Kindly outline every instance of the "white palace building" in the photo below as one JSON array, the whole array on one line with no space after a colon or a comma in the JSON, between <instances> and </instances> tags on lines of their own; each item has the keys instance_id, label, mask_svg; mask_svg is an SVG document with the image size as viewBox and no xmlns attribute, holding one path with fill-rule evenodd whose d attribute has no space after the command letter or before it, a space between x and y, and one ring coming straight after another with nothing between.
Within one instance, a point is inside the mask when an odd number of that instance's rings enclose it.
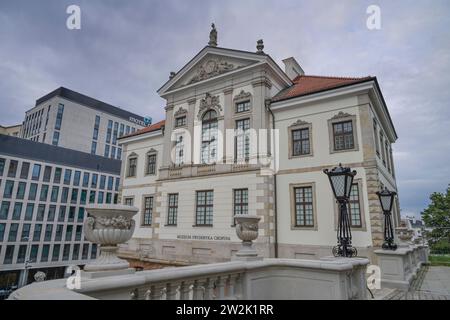
<instances>
[{"instance_id":1,"label":"white palace building","mask_svg":"<svg viewBox=\"0 0 450 320\"><path fill-rule=\"evenodd\" d=\"M375 260L373 252L383 243L383 216L376 193L382 187L397 191L391 144L398 138L376 77L349 78L307 75L294 58L283 59L283 69L265 52L262 40L258 40L256 53L217 47L217 32L213 26L209 44L176 73L172 72L168 81L157 91L167 102L165 120L120 138L123 153L120 202L138 207L134 236L121 250L121 256L144 261L187 264L229 261L241 246L236 235L233 218L235 214L252 214L261 217L256 247L260 255L268 257L316 259L330 254L337 241L337 207L328 178L322 171L340 164L357 171L351 193L350 206L352 241L360 256ZM397 198L393 213L394 227L399 224L400 212Z\"/></svg>"}]
</instances>

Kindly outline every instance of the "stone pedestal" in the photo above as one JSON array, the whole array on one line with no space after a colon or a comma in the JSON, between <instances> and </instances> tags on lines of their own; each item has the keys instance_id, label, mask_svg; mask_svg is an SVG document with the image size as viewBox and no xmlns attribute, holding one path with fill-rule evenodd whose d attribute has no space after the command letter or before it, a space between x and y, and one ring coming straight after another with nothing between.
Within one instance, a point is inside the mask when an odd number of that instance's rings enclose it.
<instances>
[{"instance_id":1,"label":"stone pedestal","mask_svg":"<svg viewBox=\"0 0 450 320\"><path fill-rule=\"evenodd\" d=\"M259 256L256 250L253 245L253 240L257 239L258 235L258 223L261 218L257 216L253 215L235 215L236 227L236 233L238 237L242 240L242 245L240 249L236 254L233 260L243 260L247 261L262 260L263 258Z\"/></svg>"}]
</instances>

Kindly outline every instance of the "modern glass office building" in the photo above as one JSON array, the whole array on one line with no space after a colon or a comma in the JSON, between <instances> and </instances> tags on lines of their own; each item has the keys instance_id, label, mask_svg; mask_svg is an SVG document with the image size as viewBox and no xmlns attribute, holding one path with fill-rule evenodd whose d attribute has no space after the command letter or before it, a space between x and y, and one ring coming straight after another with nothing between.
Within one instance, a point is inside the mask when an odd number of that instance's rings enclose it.
<instances>
[{"instance_id":1,"label":"modern glass office building","mask_svg":"<svg viewBox=\"0 0 450 320\"><path fill-rule=\"evenodd\" d=\"M38 271L46 272L47 279L64 277L65 268L70 265L84 265L88 260L97 258L97 247L84 239L83 222L86 216L85 206L89 204L116 203L118 196L121 161L78 151L50 145L10 136L0 135L0 290L16 286L23 282L26 273L28 283L33 281L34 274ZM27 260L28 272L24 272Z\"/></svg>"}]
</instances>

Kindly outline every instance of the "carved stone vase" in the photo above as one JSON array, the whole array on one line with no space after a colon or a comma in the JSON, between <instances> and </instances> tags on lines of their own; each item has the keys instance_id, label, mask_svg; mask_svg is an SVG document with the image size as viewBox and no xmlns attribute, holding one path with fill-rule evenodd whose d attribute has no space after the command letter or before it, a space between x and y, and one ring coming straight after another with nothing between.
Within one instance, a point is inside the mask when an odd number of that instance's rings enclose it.
<instances>
[{"instance_id":1,"label":"carved stone vase","mask_svg":"<svg viewBox=\"0 0 450 320\"><path fill-rule=\"evenodd\" d=\"M236 254L237 259L241 259L250 260L258 259L258 255L256 250L253 245L253 240L256 240L258 236L258 223L261 218L255 215L249 215L246 214L242 215L236 215L234 216L236 224L236 233L240 240L242 240L242 245L240 250Z\"/></svg>"},{"instance_id":2,"label":"carved stone vase","mask_svg":"<svg viewBox=\"0 0 450 320\"><path fill-rule=\"evenodd\" d=\"M118 244L125 243L132 237L135 227L135 221L131 218L139 211L136 207L121 205L113 205L108 204L104 205L98 205L86 207L88 216L84 223L84 232L87 240L100 245L100 254L98 258L89 263L84 267L84 271L92 272L93 271L100 271L123 270L129 268L129 263L125 260L121 259L117 257Z\"/></svg>"}]
</instances>

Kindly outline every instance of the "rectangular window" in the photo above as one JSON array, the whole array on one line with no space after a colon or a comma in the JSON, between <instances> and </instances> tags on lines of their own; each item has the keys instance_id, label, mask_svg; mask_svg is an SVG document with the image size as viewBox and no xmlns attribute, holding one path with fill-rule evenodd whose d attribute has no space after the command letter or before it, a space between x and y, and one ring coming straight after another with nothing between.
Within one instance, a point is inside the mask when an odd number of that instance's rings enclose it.
<instances>
[{"instance_id":1,"label":"rectangular window","mask_svg":"<svg viewBox=\"0 0 450 320\"><path fill-rule=\"evenodd\" d=\"M6 225L5 223L0 223L0 242L3 242L4 235L5 231Z\"/></svg>"},{"instance_id":2,"label":"rectangular window","mask_svg":"<svg viewBox=\"0 0 450 320\"><path fill-rule=\"evenodd\" d=\"M19 182L17 191L16 195L16 199L24 199L25 194L26 184L25 182Z\"/></svg>"},{"instance_id":3,"label":"rectangular window","mask_svg":"<svg viewBox=\"0 0 450 320\"><path fill-rule=\"evenodd\" d=\"M156 172L156 154L148 154L147 157L147 174L155 174Z\"/></svg>"},{"instance_id":4,"label":"rectangular window","mask_svg":"<svg viewBox=\"0 0 450 320\"><path fill-rule=\"evenodd\" d=\"M44 170L43 179L44 182L50 182L51 177L52 167L48 166L45 166Z\"/></svg>"},{"instance_id":5,"label":"rectangular window","mask_svg":"<svg viewBox=\"0 0 450 320\"><path fill-rule=\"evenodd\" d=\"M235 153L235 161L248 161L250 153L250 137L249 133L250 125L250 119L236 120Z\"/></svg>"},{"instance_id":6,"label":"rectangular window","mask_svg":"<svg viewBox=\"0 0 450 320\"><path fill-rule=\"evenodd\" d=\"M18 161L14 160L10 160L8 172L8 177L15 178L16 176L18 165Z\"/></svg>"},{"instance_id":7,"label":"rectangular window","mask_svg":"<svg viewBox=\"0 0 450 320\"><path fill-rule=\"evenodd\" d=\"M95 199L96 193L94 190L91 190L89 196L89 203L95 203Z\"/></svg>"},{"instance_id":8,"label":"rectangular window","mask_svg":"<svg viewBox=\"0 0 450 320\"><path fill-rule=\"evenodd\" d=\"M177 225L177 221L178 203L178 194L168 194L168 219L167 224L170 225Z\"/></svg>"},{"instance_id":9,"label":"rectangular window","mask_svg":"<svg viewBox=\"0 0 450 320\"><path fill-rule=\"evenodd\" d=\"M47 221L54 221L56 210L56 206L54 205L50 205L49 208L47 217Z\"/></svg>"},{"instance_id":10,"label":"rectangular window","mask_svg":"<svg viewBox=\"0 0 450 320\"><path fill-rule=\"evenodd\" d=\"M69 188L67 187L63 187L62 189L61 198L61 202L63 203L67 203L68 198Z\"/></svg>"},{"instance_id":11,"label":"rectangular window","mask_svg":"<svg viewBox=\"0 0 450 320\"><path fill-rule=\"evenodd\" d=\"M351 191L349 199L349 208L350 222L352 227L361 227L361 214L360 201L358 183L354 183L353 185L352 183Z\"/></svg>"},{"instance_id":12,"label":"rectangular window","mask_svg":"<svg viewBox=\"0 0 450 320\"><path fill-rule=\"evenodd\" d=\"M122 122L120 125L119 133L119 137L123 136L124 132L124 125Z\"/></svg>"},{"instance_id":13,"label":"rectangular window","mask_svg":"<svg viewBox=\"0 0 450 320\"><path fill-rule=\"evenodd\" d=\"M292 137L292 156L295 156L306 155L310 154L310 147L309 128L302 128L304 129L293 130L291 131Z\"/></svg>"},{"instance_id":14,"label":"rectangular window","mask_svg":"<svg viewBox=\"0 0 450 320\"><path fill-rule=\"evenodd\" d=\"M23 218L27 221L29 221L33 220L34 208L34 204L32 203L28 203L26 209L25 214L25 218Z\"/></svg>"},{"instance_id":15,"label":"rectangular window","mask_svg":"<svg viewBox=\"0 0 450 320\"><path fill-rule=\"evenodd\" d=\"M6 250L3 264L12 264L12 260L13 260L15 246L13 245L8 245L6 248Z\"/></svg>"},{"instance_id":16,"label":"rectangular window","mask_svg":"<svg viewBox=\"0 0 450 320\"><path fill-rule=\"evenodd\" d=\"M112 201L112 195L111 193L107 193L106 196L106 204L110 204Z\"/></svg>"},{"instance_id":17,"label":"rectangular window","mask_svg":"<svg viewBox=\"0 0 450 320\"><path fill-rule=\"evenodd\" d=\"M41 188L40 197L40 201L47 201L48 195L49 186L47 185L42 185Z\"/></svg>"},{"instance_id":18,"label":"rectangular window","mask_svg":"<svg viewBox=\"0 0 450 320\"><path fill-rule=\"evenodd\" d=\"M76 171L74 172L74 176L73 185L75 186L79 186L80 183L81 173L80 171Z\"/></svg>"},{"instance_id":19,"label":"rectangular window","mask_svg":"<svg viewBox=\"0 0 450 320\"><path fill-rule=\"evenodd\" d=\"M60 241L62 240L63 226L62 224L58 224L56 229L55 236L55 240L53 241Z\"/></svg>"},{"instance_id":20,"label":"rectangular window","mask_svg":"<svg viewBox=\"0 0 450 320\"><path fill-rule=\"evenodd\" d=\"M80 203L82 204L86 204L87 196L87 190L83 189L81 192L80 199Z\"/></svg>"},{"instance_id":21,"label":"rectangular window","mask_svg":"<svg viewBox=\"0 0 450 320\"><path fill-rule=\"evenodd\" d=\"M145 197L144 200L143 221L142 225L148 226L152 224L152 220L153 202L153 197Z\"/></svg>"},{"instance_id":22,"label":"rectangular window","mask_svg":"<svg viewBox=\"0 0 450 320\"><path fill-rule=\"evenodd\" d=\"M83 260L87 260L88 258L89 248L89 244L85 243L86 244L83 244L82 254L82 258Z\"/></svg>"},{"instance_id":23,"label":"rectangular window","mask_svg":"<svg viewBox=\"0 0 450 320\"><path fill-rule=\"evenodd\" d=\"M250 110L250 101L248 100L249 101L245 101L237 103L236 104L236 113L238 113L248 111Z\"/></svg>"},{"instance_id":24,"label":"rectangular window","mask_svg":"<svg viewBox=\"0 0 450 320\"><path fill-rule=\"evenodd\" d=\"M134 200L134 198L132 197L128 197L124 198L124 205L131 206L133 206Z\"/></svg>"},{"instance_id":25,"label":"rectangular window","mask_svg":"<svg viewBox=\"0 0 450 320\"><path fill-rule=\"evenodd\" d=\"M122 148L118 148L117 150L117 154L116 159L121 160L122 156Z\"/></svg>"},{"instance_id":26,"label":"rectangular window","mask_svg":"<svg viewBox=\"0 0 450 320\"><path fill-rule=\"evenodd\" d=\"M16 263L20 264L25 262L25 258L27 247L27 245L20 245L19 248L18 254L17 258Z\"/></svg>"},{"instance_id":27,"label":"rectangular window","mask_svg":"<svg viewBox=\"0 0 450 320\"><path fill-rule=\"evenodd\" d=\"M84 172L83 177L83 181L82 186L84 187L88 187L89 183L89 178L90 174L88 172Z\"/></svg>"},{"instance_id":28,"label":"rectangular window","mask_svg":"<svg viewBox=\"0 0 450 320\"><path fill-rule=\"evenodd\" d=\"M84 218L85 209L83 207L79 207L78 215L77 220L77 222L83 222Z\"/></svg>"},{"instance_id":29,"label":"rectangular window","mask_svg":"<svg viewBox=\"0 0 450 320\"><path fill-rule=\"evenodd\" d=\"M106 143L110 143L111 141L111 136L112 132L113 122L112 120L108 120L107 132L106 139Z\"/></svg>"},{"instance_id":30,"label":"rectangular window","mask_svg":"<svg viewBox=\"0 0 450 320\"><path fill-rule=\"evenodd\" d=\"M37 262L37 257L38 253L39 245L33 245L31 246L30 255L30 262Z\"/></svg>"},{"instance_id":31,"label":"rectangular window","mask_svg":"<svg viewBox=\"0 0 450 320\"><path fill-rule=\"evenodd\" d=\"M50 244L49 246L49 244L44 244L46 245L43 245L41 254L41 258L40 262L47 262L49 257Z\"/></svg>"},{"instance_id":32,"label":"rectangular window","mask_svg":"<svg viewBox=\"0 0 450 320\"><path fill-rule=\"evenodd\" d=\"M35 200L36 198L38 185L35 183L31 183L29 193L28 200Z\"/></svg>"},{"instance_id":33,"label":"rectangular window","mask_svg":"<svg viewBox=\"0 0 450 320\"><path fill-rule=\"evenodd\" d=\"M340 122L336 123L333 123L334 145L334 150L346 150L354 148L354 144L353 125L351 120L349 121Z\"/></svg>"},{"instance_id":34,"label":"rectangular window","mask_svg":"<svg viewBox=\"0 0 450 320\"><path fill-rule=\"evenodd\" d=\"M186 118L187 120L186 116L180 116L182 117L177 117L175 120L175 127L178 127L185 126L187 122Z\"/></svg>"},{"instance_id":35,"label":"rectangular window","mask_svg":"<svg viewBox=\"0 0 450 320\"><path fill-rule=\"evenodd\" d=\"M91 259L96 259L97 255L97 244L92 244L91 251Z\"/></svg>"},{"instance_id":36,"label":"rectangular window","mask_svg":"<svg viewBox=\"0 0 450 320\"><path fill-rule=\"evenodd\" d=\"M0 211L0 219L5 220L9 219L8 218L9 213L10 203L9 201L2 201Z\"/></svg>"},{"instance_id":37,"label":"rectangular window","mask_svg":"<svg viewBox=\"0 0 450 320\"><path fill-rule=\"evenodd\" d=\"M19 225L18 223L12 223L10 226L10 228L8 238L8 242L15 242L17 238L17 234Z\"/></svg>"},{"instance_id":38,"label":"rectangular window","mask_svg":"<svg viewBox=\"0 0 450 320\"><path fill-rule=\"evenodd\" d=\"M64 222L65 220L66 210L66 206L60 206L59 211L58 218L58 222Z\"/></svg>"},{"instance_id":39,"label":"rectangular window","mask_svg":"<svg viewBox=\"0 0 450 320\"><path fill-rule=\"evenodd\" d=\"M21 219L22 207L22 203L20 202L16 202L18 203L15 203L12 216L12 220L19 220Z\"/></svg>"},{"instance_id":40,"label":"rectangular window","mask_svg":"<svg viewBox=\"0 0 450 320\"><path fill-rule=\"evenodd\" d=\"M67 225L66 229L65 240L66 241L72 241L73 226L71 225Z\"/></svg>"},{"instance_id":41,"label":"rectangular window","mask_svg":"<svg viewBox=\"0 0 450 320\"><path fill-rule=\"evenodd\" d=\"M55 183L60 183L62 174L62 168L57 167L56 169L55 167L55 173L53 181Z\"/></svg>"},{"instance_id":42,"label":"rectangular window","mask_svg":"<svg viewBox=\"0 0 450 320\"><path fill-rule=\"evenodd\" d=\"M377 123L375 119L373 119L373 127L374 135L375 145L376 153L378 156L378 157L380 156L379 147L378 131L377 127Z\"/></svg>"},{"instance_id":43,"label":"rectangular window","mask_svg":"<svg viewBox=\"0 0 450 320\"><path fill-rule=\"evenodd\" d=\"M54 186L52 187L51 198L51 202L57 202L58 200L59 191L59 187L58 186Z\"/></svg>"},{"instance_id":44,"label":"rectangular window","mask_svg":"<svg viewBox=\"0 0 450 320\"><path fill-rule=\"evenodd\" d=\"M14 183L15 182L11 180L7 180L5 184L4 191L4 198L11 198L13 193Z\"/></svg>"},{"instance_id":45,"label":"rectangular window","mask_svg":"<svg viewBox=\"0 0 450 320\"><path fill-rule=\"evenodd\" d=\"M115 144L117 143L118 129L118 125L120 125L116 122L114 122L114 126L113 135L112 143Z\"/></svg>"},{"instance_id":46,"label":"rectangular window","mask_svg":"<svg viewBox=\"0 0 450 320\"><path fill-rule=\"evenodd\" d=\"M30 166L30 163L26 162L22 162L22 164L20 176L21 179L28 179L29 170ZM1 172L0 174L1 176Z\"/></svg>"},{"instance_id":47,"label":"rectangular window","mask_svg":"<svg viewBox=\"0 0 450 320\"><path fill-rule=\"evenodd\" d=\"M57 146L58 146L60 133L58 131L54 131L53 135L52 144L52 145Z\"/></svg>"},{"instance_id":48,"label":"rectangular window","mask_svg":"<svg viewBox=\"0 0 450 320\"><path fill-rule=\"evenodd\" d=\"M91 188L95 188L97 187L98 175L99 174L94 174L96 173L92 174L91 187Z\"/></svg>"},{"instance_id":49,"label":"rectangular window","mask_svg":"<svg viewBox=\"0 0 450 320\"><path fill-rule=\"evenodd\" d=\"M35 224L33 235L33 241L40 241L42 228L42 224Z\"/></svg>"},{"instance_id":50,"label":"rectangular window","mask_svg":"<svg viewBox=\"0 0 450 320\"><path fill-rule=\"evenodd\" d=\"M68 222L73 222L75 218L75 215L76 207L72 206L70 208L69 206Z\"/></svg>"},{"instance_id":51,"label":"rectangular window","mask_svg":"<svg viewBox=\"0 0 450 320\"><path fill-rule=\"evenodd\" d=\"M70 185L72 170L70 169L65 169L64 180L64 184L69 185Z\"/></svg>"},{"instance_id":52,"label":"rectangular window","mask_svg":"<svg viewBox=\"0 0 450 320\"><path fill-rule=\"evenodd\" d=\"M113 190L113 181L114 183L113 179L115 179L111 176L109 176L108 179L108 190Z\"/></svg>"},{"instance_id":53,"label":"rectangular window","mask_svg":"<svg viewBox=\"0 0 450 320\"><path fill-rule=\"evenodd\" d=\"M82 232L82 227L83 226L80 225L76 226L75 241L79 241L81 240Z\"/></svg>"},{"instance_id":54,"label":"rectangular window","mask_svg":"<svg viewBox=\"0 0 450 320\"><path fill-rule=\"evenodd\" d=\"M98 135L100 123L100 116L96 115L95 120L94 128L93 139L96 140L98 139Z\"/></svg>"},{"instance_id":55,"label":"rectangular window","mask_svg":"<svg viewBox=\"0 0 450 320\"><path fill-rule=\"evenodd\" d=\"M109 157L109 152L110 146L109 145L105 145L104 157Z\"/></svg>"},{"instance_id":56,"label":"rectangular window","mask_svg":"<svg viewBox=\"0 0 450 320\"><path fill-rule=\"evenodd\" d=\"M97 202L99 204L103 204L104 197L104 193L103 191L99 191L98 193L98 197Z\"/></svg>"},{"instance_id":57,"label":"rectangular window","mask_svg":"<svg viewBox=\"0 0 450 320\"><path fill-rule=\"evenodd\" d=\"M55 244L53 247L52 257L52 261L57 261L59 260L60 250L60 244Z\"/></svg>"},{"instance_id":58,"label":"rectangular window","mask_svg":"<svg viewBox=\"0 0 450 320\"><path fill-rule=\"evenodd\" d=\"M71 202L71 203L75 203L73 204L77 203L78 197L78 189L74 189L76 188L72 189Z\"/></svg>"},{"instance_id":59,"label":"rectangular window","mask_svg":"<svg viewBox=\"0 0 450 320\"><path fill-rule=\"evenodd\" d=\"M137 158L135 157L131 157L133 158L129 158L128 173L127 177L135 177L136 175L137 162Z\"/></svg>"},{"instance_id":60,"label":"rectangular window","mask_svg":"<svg viewBox=\"0 0 450 320\"><path fill-rule=\"evenodd\" d=\"M196 225L212 226L213 222L213 190L206 191L196 191Z\"/></svg>"},{"instance_id":61,"label":"rectangular window","mask_svg":"<svg viewBox=\"0 0 450 320\"><path fill-rule=\"evenodd\" d=\"M92 141L91 148L91 154L95 155L96 153L97 143L96 141Z\"/></svg>"},{"instance_id":62,"label":"rectangular window","mask_svg":"<svg viewBox=\"0 0 450 320\"><path fill-rule=\"evenodd\" d=\"M42 221L44 220L45 212L45 206L46 208L45 204L39 204L37 211L36 220L38 221Z\"/></svg>"},{"instance_id":63,"label":"rectangular window","mask_svg":"<svg viewBox=\"0 0 450 320\"><path fill-rule=\"evenodd\" d=\"M120 178L118 177L116 177L115 182L115 191L119 191L120 182Z\"/></svg>"},{"instance_id":64,"label":"rectangular window","mask_svg":"<svg viewBox=\"0 0 450 320\"><path fill-rule=\"evenodd\" d=\"M51 241L52 235L53 225L51 224L47 224L46 226L44 238L44 241Z\"/></svg>"},{"instance_id":65,"label":"rectangular window","mask_svg":"<svg viewBox=\"0 0 450 320\"><path fill-rule=\"evenodd\" d=\"M184 136L180 135L176 138L175 147L175 163L176 165L180 165L184 163L184 146L183 137Z\"/></svg>"},{"instance_id":66,"label":"rectangular window","mask_svg":"<svg viewBox=\"0 0 450 320\"><path fill-rule=\"evenodd\" d=\"M64 109L64 105L60 103L58 106L57 114L56 118L55 127L56 130L60 130L61 128L62 121Z\"/></svg>"},{"instance_id":67,"label":"rectangular window","mask_svg":"<svg viewBox=\"0 0 450 320\"><path fill-rule=\"evenodd\" d=\"M234 192L234 215L244 214L248 214L248 189L235 189Z\"/></svg>"},{"instance_id":68,"label":"rectangular window","mask_svg":"<svg viewBox=\"0 0 450 320\"><path fill-rule=\"evenodd\" d=\"M39 164L35 164L33 167L33 172L31 176L31 179L38 181L39 181L39 177L41 176L41 165Z\"/></svg>"},{"instance_id":69,"label":"rectangular window","mask_svg":"<svg viewBox=\"0 0 450 320\"><path fill-rule=\"evenodd\" d=\"M4 176L3 175L5 164L5 160L4 158L0 158L0 176Z\"/></svg>"},{"instance_id":70,"label":"rectangular window","mask_svg":"<svg viewBox=\"0 0 450 320\"><path fill-rule=\"evenodd\" d=\"M130 126L127 125L126 128L125 134L128 135L130 132Z\"/></svg>"},{"instance_id":71,"label":"rectangular window","mask_svg":"<svg viewBox=\"0 0 450 320\"><path fill-rule=\"evenodd\" d=\"M111 150L110 158L113 159L116 157L116 148L117 147L113 146L112 145Z\"/></svg>"},{"instance_id":72,"label":"rectangular window","mask_svg":"<svg viewBox=\"0 0 450 320\"><path fill-rule=\"evenodd\" d=\"M101 175L100 180L100 184L99 188L101 189L105 189L106 177L107 176Z\"/></svg>"},{"instance_id":73,"label":"rectangular window","mask_svg":"<svg viewBox=\"0 0 450 320\"><path fill-rule=\"evenodd\" d=\"M27 242L31 239L29 238L30 234L31 224L30 224L26 223L28 224L23 224L21 238L20 240L23 241L27 241Z\"/></svg>"},{"instance_id":74,"label":"rectangular window","mask_svg":"<svg viewBox=\"0 0 450 320\"><path fill-rule=\"evenodd\" d=\"M72 260L78 260L79 258L80 244L74 244L72 254Z\"/></svg>"},{"instance_id":75,"label":"rectangular window","mask_svg":"<svg viewBox=\"0 0 450 320\"><path fill-rule=\"evenodd\" d=\"M294 202L295 208L295 227L314 227L313 200L313 194L312 187L295 187L294 190L295 204Z\"/></svg>"}]
</instances>

